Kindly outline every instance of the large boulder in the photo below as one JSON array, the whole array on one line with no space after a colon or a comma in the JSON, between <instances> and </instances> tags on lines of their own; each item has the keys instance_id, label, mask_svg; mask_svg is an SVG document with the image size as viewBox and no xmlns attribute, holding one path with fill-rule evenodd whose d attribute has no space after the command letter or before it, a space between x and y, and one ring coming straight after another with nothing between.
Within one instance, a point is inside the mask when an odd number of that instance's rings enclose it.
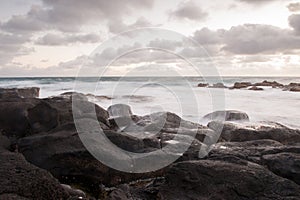
<instances>
[{"instance_id":1,"label":"large boulder","mask_svg":"<svg viewBox=\"0 0 300 200\"><path fill-rule=\"evenodd\" d=\"M125 104L116 104L109 106L107 110L109 114L109 115L111 118L116 117L129 117L133 114L132 113L130 106Z\"/></svg>"},{"instance_id":2,"label":"large boulder","mask_svg":"<svg viewBox=\"0 0 300 200\"><path fill-rule=\"evenodd\" d=\"M213 121L217 120L218 121L249 121L249 116L245 112L233 110L227 110L223 111L216 111L208 114L203 117L204 120Z\"/></svg>"},{"instance_id":3,"label":"large boulder","mask_svg":"<svg viewBox=\"0 0 300 200\"><path fill-rule=\"evenodd\" d=\"M9 98L38 98L39 96L39 94L40 88L35 87L31 87L29 88L0 88L0 99Z\"/></svg>"},{"instance_id":4,"label":"large boulder","mask_svg":"<svg viewBox=\"0 0 300 200\"><path fill-rule=\"evenodd\" d=\"M41 99L22 98L8 99L0 99L0 126L3 131L6 132L9 137L18 138L43 132L47 132L59 126L64 124L73 123L72 102L71 98L56 97L51 98ZM87 101L83 100L78 104L77 112L80 112L80 116L83 118L93 118L93 115L95 115L103 129L109 129L108 112L104 109L99 106Z\"/></svg>"},{"instance_id":5,"label":"large boulder","mask_svg":"<svg viewBox=\"0 0 300 200\"><path fill-rule=\"evenodd\" d=\"M62 95L62 96L43 99L43 101L47 102L52 107L58 111L58 117L59 125L68 124L68 123L72 123L74 122L73 111L77 112L77 116L81 118L90 118L92 119L97 118L102 129L109 129L109 125L110 126L108 121L109 115L107 111L101 107L86 100L85 96L79 93L74 93L73 91L72 95ZM76 98L76 104L72 105L73 98Z\"/></svg>"},{"instance_id":6,"label":"large boulder","mask_svg":"<svg viewBox=\"0 0 300 200\"><path fill-rule=\"evenodd\" d=\"M289 180L277 176L263 167L257 164L233 158L230 162L205 160L180 162L173 165L169 170L166 176L166 182L159 188L158 199L171 199L192 200L205 199L209 200L218 199L238 199L250 200L257 199L300 199L300 186Z\"/></svg>"},{"instance_id":7,"label":"large boulder","mask_svg":"<svg viewBox=\"0 0 300 200\"><path fill-rule=\"evenodd\" d=\"M278 123L269 122L255 123L245 123L239 124L231 122L212 121L207 126L217 132L221 131L221 135L219 141L239 142L246 141L266 139L269 139L277 141L283 144L300 144L300 130L292 129Z\"/></svg>"}]
</instances>

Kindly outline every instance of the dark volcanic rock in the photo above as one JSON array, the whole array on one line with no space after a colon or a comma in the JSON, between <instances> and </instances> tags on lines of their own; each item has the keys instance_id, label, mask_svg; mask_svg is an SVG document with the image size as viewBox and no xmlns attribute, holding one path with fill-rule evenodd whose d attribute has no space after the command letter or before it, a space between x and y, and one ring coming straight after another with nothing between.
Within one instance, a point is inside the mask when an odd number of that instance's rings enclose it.
<instances>
[{"instance_id":1,"label":"dark volcanic rock","mask_svg":"<svg viewBox=\"0 0 300 200\"><path fill-rule=\"evenodd\" d=\"M73 118L72 107L72 101L70 98L54 97L55 98L39 99L24 99L20 98L10 99L0 99L0 127L9 137L20 138L25 136L49 131L60 125L66 124L74 122ZM103 129L109 129L108 112L102 108L90 102L86 101L80 101L80 107L77 108L77 112L80 112L80 116L83 118L92 118L93 115L95 115Z\"/></svg>"},{"instance_id":2,"label":"dark volcanic rock","mask_svg":"<svg viewBox=\"0 0 300 200\"><path fill-rule=\"evenodd\" d=\"M278 142L271 140L253 140L255 141L239 142L229 142L219 143L215 144L206 159L213 160L217 160L226 161L233 157L249 161L265 166L267 166L269 170L282 177L290 179L299 184L300 176L300 146L286 146Z\"/></svg>"},{"instance_id":3,"label":"dark volcanic rock","mask_svg":"<svg viewBox=\"0 0 300 200\"><path fill-rule=\"evenodd\" d=\"M142 178L152 177L154 173L142 174L133 174L125 173L109 168L94 158L83 145L75 129L72 133L72 131L56 130L56 132L31 136L20 139L18 144L19 150L26 158L30 162L40 167L49 171L63 183L79 185L95 195L99 193L99 185L102 184L109 186ZM143 152L155 149L155 143L150 143L146 140L135 138L111 131L105 132L109 140L110 140L119 147L132 152ZM110 157L114 157L114 152L108 150Z\"/></svg>"},{"instance_id":4,"label":"dark volcanic rock","mask_svg":"<svg viewBox=\"0 0 300 200\"><path fill-rule=\"evenodd\" d=\"M294 86L296 87L291 87L289 91L294 92L300 92L300 86Z\"/></svg>"},{"instance_id":5,"label":"dark volcanic rock","mask_svg":"<svg viewBox=\"0 0 300 200\"><path fill-rule=\"evenodd\" d=\"M112 118L115 117L129 117L133 114L132 113L130 106L125 104L115 104L107 108L110 117Z\"/></svg>"},{"instance_id":6,"label":"dark volcanic rock","mask_svg":"<svg viewBox=\"0 0 300 200\"><path fill-rule=\"evenodd\" d=\"M255 86L267 86L275 88L279 88L278 87L280 88L284 86L284 85L275 81L271 82L271 81L264 80L264 81L260 83L256 83L252 85Z\"/></svg>"},{"instance_id":7,"label":"dark volcanic rock","mask_svg":"<svg viewBox=\"0 0 300 200\"><path fill-rule=\"evenodd\" d=\"M290 83L289 85L285 85L283 90L285 91L300 92L300 83Z\"/></svg>"},{"instance_id":8,"label":"dark volcanic rock","mask_svg":"<svg viewBox=\"0 0 300 200\"><path fill-rule=\"evenodd\" d=\"M137 116L131 115L131 119L127 119L127 125L126 125L126 121L122 118L118 118L121 122L125 124L126 127L123 130L127 132L139 132L143 133L148 132L152 133L167 132L168 129L173 129L171 130L178 129L200 129L204 127L196 123L191 122L184 120L180 117L174 113L168 112L156 112L158 113L153 113L149 115L141 116Z\"/></svg>"},{"instance_id":9,"label":"dark volcanic rock","mask_svg":"<svg viewBox=\"0 0 300 200\"><path fill-rule=\"evenodd\" d=\"M228 88L222 83L216 83L211 86L208 87L210 88Z\"/></svg>"},{"instance_id":10,"label":"dark volcanic rock","mask_svg":"<svg viewBox=\"0 0 300 200\"><path fill-rule=\"evenodd\" d=\"M291 181L277 176L263 167L253 163L237 159L233 159L232 162L216 161L205 160L181 162L173 165L168 172L166 178L166 183L161 186L158 195L159 199L171 199L192 200L205 199L209 200L218 199L242 199L246 200L259 199L300 199L300 186Z\"/></svg>"},{"instance_id":11,"label":"dark volcanic rock","mask_svg":"<svg viewBox=\"0 0 300 200\"><path fill-rule=\"evenodd\" d=\"M250 82L238 82L234 83L234 86L229 89L237 89L246 88L252 85Z\"/></svg>"},{"instance_id":12,"label":"dark volcanic rock","mask_svg":"<svg viewBox=\"0 0 300 200\"><path fill-rule=\"evenodd\" d=\"M265 139L269 139L277 141L283 144L300 144L300 130L291 129L287 127L277 123L272 123L252 124L246 123L242 124L238 124L227 122L213 121L208 124L208 127L216 131L220 131L222 129L221 135L219 141L225 141L238 142L256 140Z\"/></svg>"},{"instance_id":13,"label":"dark volcanic rock","mask_svg":"<svg viewBox=\"0 0 300 200\"><path fill-rule=\"evenodd\" d=\"M263 164L262 158L262 155L267 154L271 154L264 151L278 150L278 147L283 147L284 145L276 141L272 140L252 140L254 141L238 142L224 142L218 143L212 146L208 156L207 155L207 159L214 160L220 160L224 161L225 160L229 157L236 157L241 159L246 160L259 164Z\"/></svg>"},{"instance_id":14,"label":"dark volcanic rock","mask_svg":"<svg viewBox=\"0 0 300 200\"><path fill-rule=\"evenodd\" d=\"M85 96L81 96L83 95L79 93L72 93L72 96L56 97L44 99L42 100L45 101L52 107L58 111L58 117L59 125L61 125L74 122L73 115L73 111L76 111L81 118L90 118L92 119L96 117L100 124L103 129L108 129L109 125L108 119L109 117L108 112L104 109L97 105L85 100ZM73 107L77 110L73 110L72 101L73 98L76 98L76 103Z\"/></svg>"},{"instance_id":15,"label":"dark volcanic rock","mask_svg":"<svg viewBox=\"0 0 300 200\"><path fill-rule=\"evenodd\" d=\"M115 104L109 107L108 106L109 121L113 128L114 127L116 129L121 129L125 128L130 125L134 123L134 119L130 106L125 104Z\"/></svg>"},{"instance_id":16,"label":"dark volcanic rock","mask_svg":"<svg viewBox=\"0 0 300 200\"><path fill-rule=\"evenodd\" d=\"M39 94L40 88L34 87L30 87L32 88L0 88L0 99L9 98L35 98L39 97Z\"/></svg>"},{"instance_id":17,"label":"dark volcanic rock","mask_svg":"<svg viewBox=\"0 0 300 200\"><path fill-rule=\"evenodd\" d=\"M207 83L200 83L199 82L198 87L208 87L210 85Z\"/></svg>"},{"instance_id":18,"label":"dark volcanic rock","mask_svg":"<svg viewBox=\"0 0 300 200\"><path fill-rule=\"evenodd\" d=\"M3 199L53 199L53 200L60 199L67 199L70 197L68 193L63 188L58 181L54 178L46 171L38 168L28 163L21 154L6 151L4 152L0 152L0 198Z\"/></svg>"},{"instance_id":19,"label":"dark volcanic rock","mask_svg":"<svg viewBox=\"0 0 300 200\"><path fill-rule=\"evenodd\" d=\"M33 108L29 108L27 111L27 119L29 123L32 132L36 133L39 132L46 132L54 128L58 125L58 110L52 107L47 103L43 101L39 102L41 103L36 104Z\"/></svg>"},{"instance_id":20,"label":"dark volcanic rock","mask_svg":"<svg viewBox=\"0 0 300 200\"><path fill-rule=\"evenodd\" d=\"M159 177L158 178L141 181L134 182L130 184L124 184L120 185L115 189L111 192L110 192L106 198L103 199L107 200L136 200L150 200L157 199L157 194L159 190L159 187L163 184L164 180L163 178Z\"/></svg>"},{"instance_id":21,"label":"dark volcanic rock","mask_svg":"<svg viewBox=\"0 0 300 200\"><path fill-rule=\"evenodd\" d=\"M279 153L275 154L271 154L263 155L262 160L263 158L264 164L268 165L269 170L282 177L284 177L294 181L295 182L300 185L300 147L298 153L286 152Z\"/></svg>"},{"instance_id":22,"label":"dark volcanic rock","mask_svg":"<svg viewBox=\"0 0 300 200\"><path fill-rule=\"evenodd\" d=\"M202 118L210 121L218 120L219 121L238 121L240 120L245 121L249 121L249 116L244 112L233 110L228 110L224 111L217 111L207 114Z\"/></svg>"},{"instance_id":23,"label":"dark volcanic rock","mask_svg":"<svg viewBox=\"0 0 300 200\"><path fill-rule=\"evenodd\" d=\"M265 90L262 88L260 88L256 86L252 86L254 87L249 88L249 90L260 91Z\"/></svg>"},{"instance_id":24,"label":"dark volcanic rock","mask_svg":"<svg viewBox=\"0 0 300 200\"><path fill-rule=\"evenodd\" d=\"M10 135L10 136L17 137L22 137L30 133L30 126L28 120L28 109L35 107L33 106L40 100L33 99L31 100L27 99L5 100L1 99L3 100L0 100L0 126L3 132Z\"/></svg>"}]
</instances>

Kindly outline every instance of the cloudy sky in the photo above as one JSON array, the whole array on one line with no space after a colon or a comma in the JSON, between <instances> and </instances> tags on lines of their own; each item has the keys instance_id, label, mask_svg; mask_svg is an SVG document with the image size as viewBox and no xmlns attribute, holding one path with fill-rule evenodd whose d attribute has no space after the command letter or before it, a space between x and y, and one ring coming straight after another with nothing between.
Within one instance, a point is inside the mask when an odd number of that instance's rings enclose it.
<instances>
[{"instance_id":1,"label":"cloudy sky","mask_svg":"<svg viewBox=\"0 0 300 200\"><path fill-rule=\"evenodd\" d=\"M173 68L182 72L186 75L194 75L189 69L188 64L170 53L159 50L142 50L141 47L148 46L173 51L193 60L200 65L204 64L197 48L190 49L183 40L174 39L170 33L170 40L159 36L155 38L150 32L148 38L134 43L132 38L138 37L134 30L139 28L150 27L169 30L182 35L203 47L222 76L238 75L249 76L300 76L300 1L294 0L212 0L208 1L194 0L85 0L33 0L29 1L19 0L11 0L9 1L0 1L0 76L76 76L82 67L87 67L85 75L95 76L99 67L103 67L105 61L112 61L105 75L121 75L131 70L148 74L153 70L163 75ZM98 50L100 45L127 31L131 31L128 41L124 42L114 41L115 45ZM124 53L124 57L115 60L120 53ZM147 41L147 45L143 42Z\"/></svg>"}]
</instances>

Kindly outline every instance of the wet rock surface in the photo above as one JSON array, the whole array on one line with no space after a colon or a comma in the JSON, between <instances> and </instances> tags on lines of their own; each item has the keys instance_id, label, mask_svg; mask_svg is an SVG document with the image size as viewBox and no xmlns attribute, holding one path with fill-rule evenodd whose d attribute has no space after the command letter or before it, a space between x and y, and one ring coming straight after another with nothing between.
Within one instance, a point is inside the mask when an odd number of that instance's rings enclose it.
<instances>
[{"instance_id":1,"label":"wet rock surface","mask_svg":"<svg viewBox=\"0 0 300 200\"><path fill-rule=\"evenodd\" d=\"M240 111L220 111L208 114L205 118L209 118L208 127L184 120L176 114L168 112L161 112L143 116L134 115L128 105L119 104L111 106L108 111L88 101L85 95L77 93L66 93L58 96L44 99L17 97L0 98L0 177L1 181L0 199L79 199L161 199L300 199L300 164L300 131L273 122L251 123L247 114ZM161 151L170 156L177 156L175 162L157 171L145 173L125 173L109 167L97 160L91 153L81 139L82 135L78 134L74 121L73 112L77 112L78 120L82 120L86 126L97 123L103 130L100 144L105 146L101 150L103 154L112 159L123 157L107 144L112 144L128 152L137 154ZM221 121L210 121L218 120L220 116L225 118ZM140 162L146 166L154 164ZM75 97L77 103L71 104Z\"/></svg>"}]
</instances>

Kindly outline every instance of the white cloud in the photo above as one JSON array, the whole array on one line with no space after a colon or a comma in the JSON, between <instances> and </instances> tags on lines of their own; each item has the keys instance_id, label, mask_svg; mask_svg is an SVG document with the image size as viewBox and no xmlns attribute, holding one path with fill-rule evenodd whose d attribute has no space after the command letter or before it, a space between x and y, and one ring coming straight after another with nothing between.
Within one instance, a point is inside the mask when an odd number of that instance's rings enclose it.
<instances>
[{"instance_id":1,"label":"white cloud","mask_svg":"<svg viewBox=\"0 0 300 200\"><path fill-rule=\"evenodd\" d=\"M71 35L63 34L65 35L59 34L53 34L49 33L44 36L37 39L36 44L40 45L59 46L63 46L76 43L95 43L100 41L100 36L97 34L92 33L88 34L69 34Z\"/></svg>"},{"instance_id":2,"label":"white cloud","mask_svg":"<svg viewBox=\"0 0 300 200\"><path fill-rule=\"evenodd\" d=\"M195 2L191 0L189 1L180 3L175 10L171 11L170 13L170 17L172 18L189 20L194 21L201 21L205 19L208 15L208 13L202 10L202 8L195 3Z\"/></svg>"},{"instance_id":3,"label":"white cloud","mask_svg":"<svg viewBox=\"0 0 300 200\"><path fill-rule=\"evenodd\" d=\"M147 27L151 27L156 26L149 21L143 17L139 17L134 23L130 24L126 24L121 20L113 20L109 21L108 26L109 31L113 33L120 33L124 31L128 31L133 29Z\"/></svg>"},{"instance_id":4,"label":"white cloud","mask_svg":"<svg viewBox=\"0 0 300 200\"><path fill-rule=\"evenodd\" d=\"M290 16L289 19L289 23L291 27L295 30L295 32L300 34L300 14L294 14Z\"/></svg>"},{"instance_id":5,"label":"white cloud","mask_svg":"<svg viewBox=\"0 0 300 200\"><path fill-rule=\"evenodd\" d=\"M300 11L300 3L298 2L294 3L290 3L287 7L289 10L290 11L292 12L296 12Z\"/></svg>"}]
</instances>

